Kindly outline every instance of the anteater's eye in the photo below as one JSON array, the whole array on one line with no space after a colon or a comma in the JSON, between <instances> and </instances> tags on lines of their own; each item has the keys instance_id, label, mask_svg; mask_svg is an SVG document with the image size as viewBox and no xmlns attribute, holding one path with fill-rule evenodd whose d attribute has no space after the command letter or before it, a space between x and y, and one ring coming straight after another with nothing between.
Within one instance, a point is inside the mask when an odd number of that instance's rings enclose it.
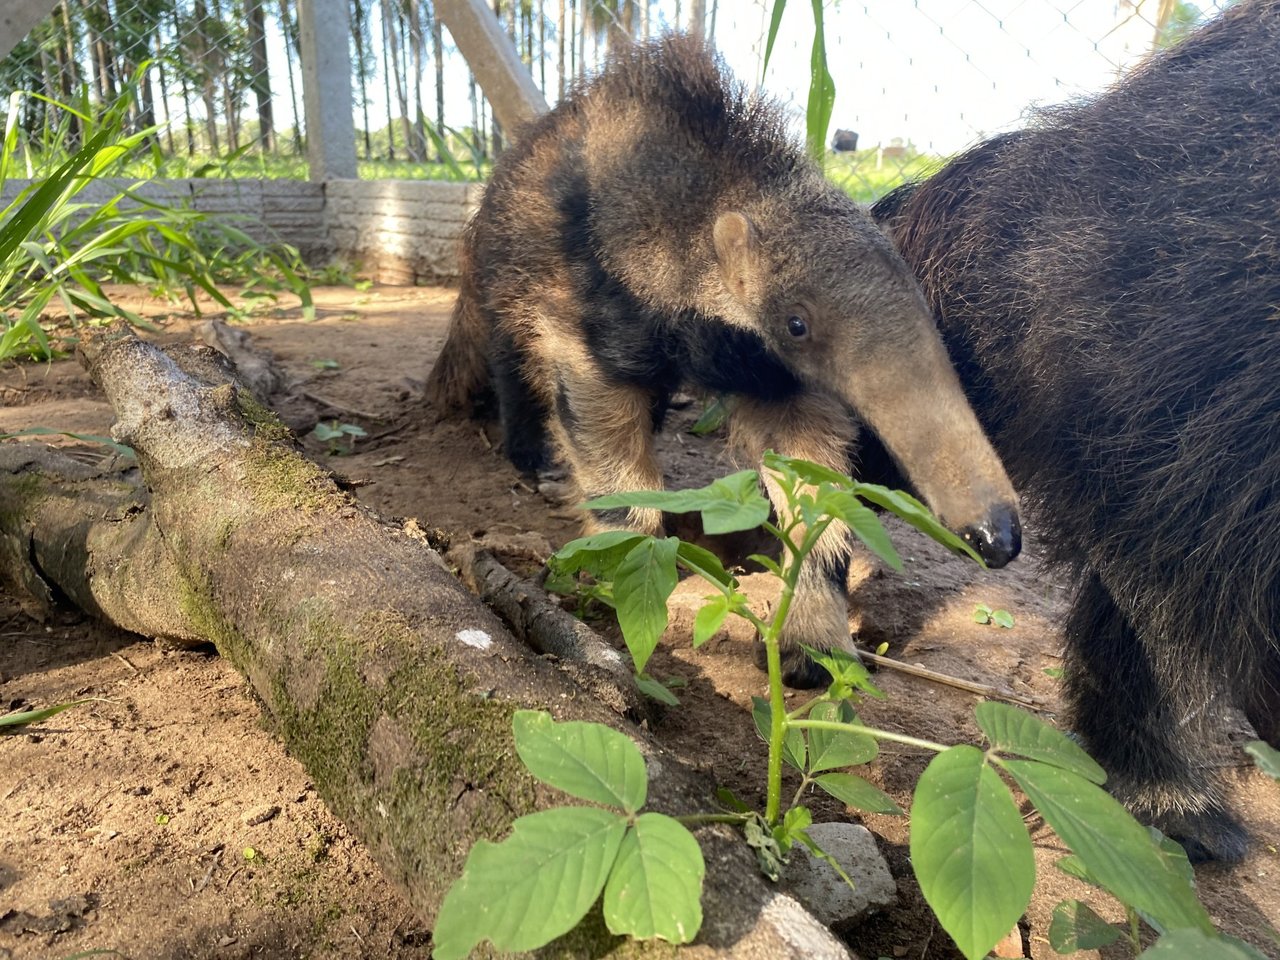
<instances>
[{"instance_id":1,"label":"anteater's eye","mask_svg":"<svg viewBox=\"0 0 1280 960\"><path fill-rule=\"evenodd\" d=\"M794 337L798 339L808 336L808 326L804 318L794 314L789 317L787 322L788 332Z\"/></svg>"}]
</instances>

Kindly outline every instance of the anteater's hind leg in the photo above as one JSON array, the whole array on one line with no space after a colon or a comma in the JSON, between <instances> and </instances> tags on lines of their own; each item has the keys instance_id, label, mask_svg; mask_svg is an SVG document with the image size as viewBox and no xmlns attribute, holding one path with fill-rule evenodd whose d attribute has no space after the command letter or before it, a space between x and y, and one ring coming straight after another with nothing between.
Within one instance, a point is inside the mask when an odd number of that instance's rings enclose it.
<instances>
[{"instance_id":1,"label":"anteater's hind leg","mask_svg":"<svg viewBox=\"0 0 1280 960\"><path fill-rule=\"evenodd\" d=\"M1247 717L1259 736L1273 747L1280 749L1280 651L1274 647L1267 647L1264 652L1263 662L1259 665L1254 676L1241 677L1241 682L1249 685L1240 699Z\"/></svg>"},{"instance_id":2,"label":"anteater's hind leg","mask_svg":"<svg viewBox=\"0 0 1280 960\"><path fill-rule=\"evenodd\" d=\"M1153 824L1183 844L1192 861L1216 860L1235 861L1244 855L1248 836L1225 808L1220 784L1211 767L1209 742L1218 725L1215 717L1222 708L1209 677L1197 676L1194 664L1172 662L1153 656L1098 576L1088 572L1077 593L1066 626L1067 654L1065 688L1073 708L1073 725L1089 751L1111 775L1106 787L1142 820Z\"/></svg>"},{"instance_id":3,"label":"anteater's hind leg","mask_svg":"<svg viewBox=\"0 0 1280 960\"><path fill-rule=\"evenodd\" d=\"M496 330L490 343L490 366L495 392L497 396L503 434L504 452L516 468L525 473L534 473L548 469L551 465L548 430L549 411L546 404L529 382L526 359L508 333Z\"/></svg>"},{"instance_id":4,"label":"anteater's hind leg","mask_svg":"<svg viewBox=\"0 0 1280 960\"><path fill-rule=\"evenodd\" d=\"M784 680L791 687L811 688L831 682L828 673L800 650L800 644L821 650L841 649L852 652L848 623L847 580L850 555L849 533L845 525L835 521L824 532L803 567L781 642ZM817 463L842 473L847 472L854 427L842 404L833 398L804 393L780 404L743 399L735 409L731 426L733 444L758 462L767 449ZM792 516L775 476L763 470L765 486L783 527L798 519ZM804 524L799 522L791 535L797 543L804 537ZM757 651L757 662L763 662L763 646Z\"/></svg>"},{"instance_id":5,"label":"anteater's hind leg","mask_svg":"<svg viewBox=\"0 0 1280 960\"><path fill-rule=\"evenodd\" d=\"M584 499L630 491L662 489L662 474L655 456L653 439L655 400L651 392L632 385L611 382L585 349L563 349L553 366L556 372L555 413L551 420L552 431ZM661 511L649 509L620 509L590 512L583 525L588 533L604 529L624 528L651 535L663 534Z\"/></svg>"}]
</instances>

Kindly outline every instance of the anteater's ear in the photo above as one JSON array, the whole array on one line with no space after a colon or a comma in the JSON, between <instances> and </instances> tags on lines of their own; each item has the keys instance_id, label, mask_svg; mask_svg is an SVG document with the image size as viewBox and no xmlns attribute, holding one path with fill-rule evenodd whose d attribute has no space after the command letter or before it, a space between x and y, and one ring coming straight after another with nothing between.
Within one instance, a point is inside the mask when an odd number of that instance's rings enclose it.
<instances>
[{"instance_id":1,"label":"anteater's ear","mask_svg":"<svg viewBox=\"0 0 1280 960\"><path fill-rule=\"evenodd\" d=\"M713 230L714 245L723 280L726 286L741 303L747 304L759 274L757 233L751 221L742 212L730 211L721 214L716 220Z\"/></svg>"}]
</instances>

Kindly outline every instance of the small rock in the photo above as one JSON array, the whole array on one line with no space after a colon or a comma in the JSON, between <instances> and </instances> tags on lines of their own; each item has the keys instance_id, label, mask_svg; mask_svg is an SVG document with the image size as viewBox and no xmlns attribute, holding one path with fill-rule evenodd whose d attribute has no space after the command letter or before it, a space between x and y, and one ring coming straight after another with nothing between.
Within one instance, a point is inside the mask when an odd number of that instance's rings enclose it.
<instances>
[{"instance_id":1,"label":"small rock","mask_svg":"<svg viewBox=\"0 0 1280 960\"><path fill-rule=\"evenodd\" d=\"M827 863L816 858L804 846L796 845L783 875L783 882L818 919L829 926L846 925L876 911L893 905L897 900L896 885L870 831L859 825L844 823L824 823L811 826L807 832L817 845L839 863L855 884L852 890Z\"/></svg>"},{"instance_id":2,"label":"small rock","mask_svg":"<svg viewBox=\"0 0 1280 960\"><path fill-rule=\"evenodd\" d=\"M228 935L219 939L217 946L223 948L230 946L236 943L238 938Z\"/></svg>"},{"instance_id":3,"label":"small rock","mask_svg":"<svg viewBox=\"0 0 1280 960\"><path fill-rule=\"evenodd\" d=\"M249 826L257 826L270 820L280 813L281 808L277 805L271 805L269 806L259 807L245 813L242 817L243 822Z\"/></svg>"},{"instance_id":4,"label":"small rock","mask_svg":"<svg viewBox=\"0 0 1280 960\"><path fill-rule=\"evenodd\" d=\"M1026 955L1021 930L1016 924L1009 933L996 944L992 951L994 956L1000 958L1022 958Z\"/></svg>"}]
</instances>

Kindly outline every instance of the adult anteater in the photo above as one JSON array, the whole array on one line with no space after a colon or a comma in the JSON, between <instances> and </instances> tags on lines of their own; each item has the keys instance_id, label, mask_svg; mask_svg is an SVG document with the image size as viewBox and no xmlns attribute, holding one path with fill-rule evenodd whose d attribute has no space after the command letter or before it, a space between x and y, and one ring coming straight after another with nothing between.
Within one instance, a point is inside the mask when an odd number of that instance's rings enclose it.
<instances>
[{"instance_id":1,"label":"adult anteater","mask_svg":"<svg viewBox=\"0 0 1280 960\"><path fill-rule=\"evenodd\" d=\"M462 285L446 345L430 379L438 406L462 405L492 378L500 404L506 453L520 469L536 469L548 463L548 432L586 497L663 485L651 440L673 392L684 385L738 396L732 433L757 458L767 447L845 470L856 416L878 433L943 522L967 536L992 567L1007 563L1021 547L1015 494L963 396L923 300L903 263L869 217L821 176L787 135L781 108L741 91L698 40L671 37L618 51L602 74L527 128L496 165L482 202L466 231ZM824 682L826 675L791 644L798 641L824 649L849 645L846 603L847 531L832 529L804 571L787 637L786 676L796 686ZM663 520L655 510L634 510L596 517L599 523L658 533Z\"/></svg>"},{"instance_id":2,"label":"adult anteater","mask_svg":"<svg viewBox=\"0 0 1280 960\"><path fill-rule=\"evenodd\" d=\"M874 208L921 280L972 403L1024 497L1052 559L1074 574L1077 589L1068 619L1066 688L1078 733L1111 774L1111 789L1136 812L1185 842L1194 858L1239 859L1246 837L1226 809L1212 757L1226 707L1237 702L1263 738L1280 747L1280 168L1280 2L1241 2L1182 43L1153 57L1097 99L1044 113L1030 129L976 146L923 184L893 193Z\"/></svg>"}]
</instances>

